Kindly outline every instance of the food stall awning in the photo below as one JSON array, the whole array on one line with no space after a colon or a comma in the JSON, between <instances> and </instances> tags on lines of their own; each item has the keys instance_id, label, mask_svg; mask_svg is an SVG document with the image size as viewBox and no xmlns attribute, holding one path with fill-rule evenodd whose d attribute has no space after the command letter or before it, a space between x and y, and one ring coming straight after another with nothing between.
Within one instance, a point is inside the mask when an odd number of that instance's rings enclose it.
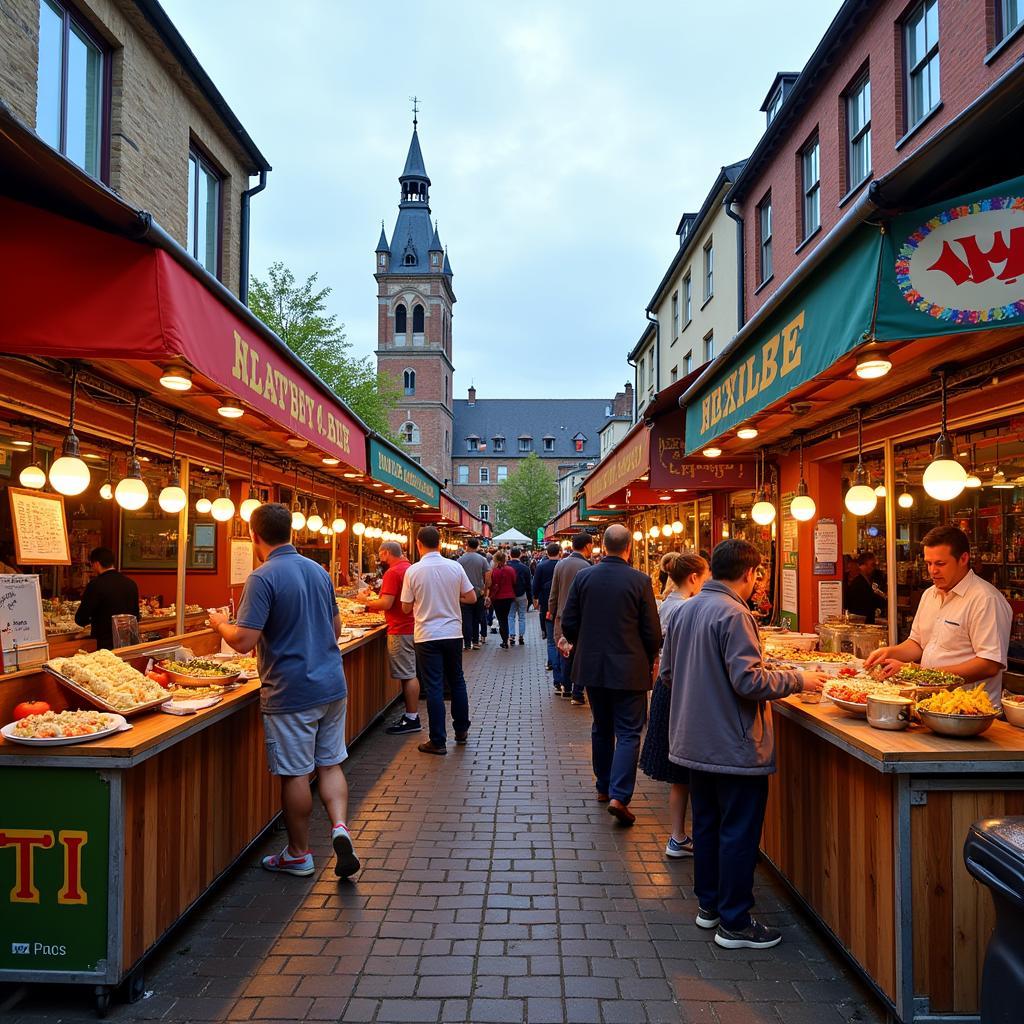
<instances>
[{"instance_id":1,"label":"food stall awning","mask_svg":"<svg viewBox=\"0 0 1024 1024\"><path fill-rule=\"evenodd\" d=\"M440 508L441 489L439 483L419 466L392 445L378 437L369 437L367 447L367 462L369 475L374 480L391 486L435 509Z\"/></svg>"},{"instance_id":2,"label":"food stall awning","mask_svg":"<svg viewBox=\"0 0 1024 1024\"><path fill-rule=\"evenodd\" d=\"M70 359L164 362L181 359L272 422L358 470L366 469L365 429L336 396L267 329L261 332L229 308L164 250L124 238L4 197L0 197L0 261L5 267L5 287L20 300L6 305L3 314L4 353Z\"/></svg>"}]
</instances>

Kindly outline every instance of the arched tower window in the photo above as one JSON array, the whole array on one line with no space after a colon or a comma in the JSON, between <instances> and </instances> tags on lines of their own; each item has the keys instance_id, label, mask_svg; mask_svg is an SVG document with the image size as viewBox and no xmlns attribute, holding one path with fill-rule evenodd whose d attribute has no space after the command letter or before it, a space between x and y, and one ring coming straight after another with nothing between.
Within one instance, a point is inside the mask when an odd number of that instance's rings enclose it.
<instances>
[{"instance_id":1,"label":"arched tower window","mask_svg":"<svg viewBox=\"0 0 1024 1024\"><path fill-rule=\"evenodd\" d=\"M424 330L425 311L423 305L417 304L413 310L413 330L414 334L422 334Z\"/></svg>"},{"instance_id":2,"label":"arched tower window","mask_svg":"<svg viewBox=\"0 0 1024 1024\"><path fill-rule=\"evenodd\" d=\"M414 266L416 263L416 256L412 253L406 253L404 260L404 265L409 266Z\"/></svg>"},{"instance_id":3,"label":"arched tower window","mask_svg":"<svg viewBox=\"0 0 1024 1024\"><path fill-rule=\"evenodd\" d=\"M418 445L420 442L420 429L413 421L407 421L400 427L400 434L404 442L408 444L414 444Z\"/></svg>"},{"instance_id":4,"label":"arched tower window","mask_svg":"<svg viewBox=\"0 0 1024 1024\"><path fill-rule=\"evenodd\" d=\"M405 304L399 304L395 310L395 334L405 335L407 328L407 312Z\"/></svg>"},{"instance_id":5,"label":"arched tower window","mask_svg":"<svg viewBox=\"0 0 1024 1024\"><path fill-rule=\"evenodd\" d=\"M406 396L411 396L415 395L416 383L416 374L414 369L405 369L403 374L404 392Z\"/></svg>"}]
</instances>

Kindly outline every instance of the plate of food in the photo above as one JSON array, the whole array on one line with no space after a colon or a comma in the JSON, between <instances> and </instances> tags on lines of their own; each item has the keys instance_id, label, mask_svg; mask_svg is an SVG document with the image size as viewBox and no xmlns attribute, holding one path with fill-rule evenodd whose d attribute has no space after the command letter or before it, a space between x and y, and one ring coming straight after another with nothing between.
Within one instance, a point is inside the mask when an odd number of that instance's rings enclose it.
<instances>
[{"instance_id":1,"label":"plate of food","mask_svg":"<svg viewBox=\"0 0 1024 1024\"><path fill-rule=\"evenodd\" d=\"M1018 728L1024 729L1024 695L1010 693L1004 691L1002 698L1002 705L1003 713L1008 723Z\"/></svg>"},{"instance_id":2,"label":"plate of food","mask_svg":"<svg viewBox=\"0 0 1024 1024\"><path fill-rule=\"evenodd\" d=\"M185 688L172 692L172 698L161 706L161 711L176 715L187 715L194 714L203 709L214 706L220 702L223 696L222 692L211 693L208 688Z\"/></svg>"},{"instance_id":3,"label":"plate of food","mask_svg":"<svg viewBox=\"0 0 1024 1024\"><path fill-rule=\"evenodd\" d=\"M186 687L205 687L214 684L224 687L237 682L242 674L241 668L231 662L226 663L210 658L197 657L185 661L173 660L165 660L158 663L156 668L167 676L170 682Z\"/></svg>"},{"instance_id":4,"label":"plate of food","mask_svg":"<svg viewBox=\"0 0 1024 1024\"><path fill-rule=\"evenodd\" d=\"M823 690L823 696L847 713L856 717L866 718L867 710L867 698L869 694L899 695L907 697L910 688L903 688L874 680L867 676L862 675L827 683Z\"/></svg>"},{"instance_id":5,"label":"plate of food","mask_svg":"<svg viewBox=\"0 0 1024 1024\"><path fill-rule=\"evenodd\" d=\"M6 740L23 745L44 746L71 745L98 739L132 728L122 715L89 710L79 711L48 712L28 716L0 728L0 732Z\"/></svg>"},{"instance_id":6,"label":"plate of food","mask_svg":"<svg viewBox=\"0 0 1024 1024\"><path fill-rule=\"evenodd\" d=\"M248 680L258 678L257 660L255 655L243 655L224 653L220 653L209 656L214 660L230 668L235 667L240 671L239 679Z\"/></svg>"},{"instance_id":7,"label":"plate of food","mask_svg":"<svg viewBox=\"0 0 1024 1024\"><path fill-rule=\"evenodd\" d=\"M983 684L969 690L940 691L918 702L916 710L923 724L939 735L956 738L975 737L986 731L998 716L998 712L992 704Z\"/></svg>"},{"instance_id":8,"label":"plate of food","mask_svg":"<svg viewBox=\"0 0 1024 1024\"><path fill-rule=\"evenodd\" d=\"M52 659L44 664L44 669L57 678L63 685L102 710L126 716L134 715L157 706L167 700L166 690L158 682L144 675L109 650L100 650L92 653L79 653L70 657Z\"/></svg>"}]
</instances>

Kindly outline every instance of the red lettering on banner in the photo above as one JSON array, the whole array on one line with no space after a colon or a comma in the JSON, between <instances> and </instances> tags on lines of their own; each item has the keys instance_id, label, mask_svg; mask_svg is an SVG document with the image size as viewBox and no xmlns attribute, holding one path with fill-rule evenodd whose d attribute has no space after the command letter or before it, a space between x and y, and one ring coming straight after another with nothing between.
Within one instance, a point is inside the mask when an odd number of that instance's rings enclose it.
<instances>
[{"instance_id":1,"label":"red lettering on banner","mask_svg":"<svg viewBox=\"0 0 1024 1024\"><path fill-rule=\"evenodd\" d=\"M88 897L82 886L82 847L88 842L88 835L85 831L61 830L58 834L58 841L64 848L64 882L57 898L59 904L75 904L84 905L88 903Z\"/></svg>"},{"instance_id":2,"label":"red lettering on banner","mask_svg":"<svg viewBox=\"0 0 1024 1024\"><path fill-rule=\"evenodd\" d=\"M1016 227L1009 230L1009 243L1005 240L1002 232L995 231L989 250L983 250L976 235L961 237L954 240L962 251L962 256L955 251L949 241L943 242L939 258L928 269L946 274L958 287L968 282L979 284L994 278L1007 283L1014 283L1024 272L1024 227ZM994 267L1003 264L1001 272L997 276Z\"/></svg>"},{"instance_id":3,"label":"red lettering on banner","mask_svg":"<svg viewBox=\"0 0 1024 1024\"><path fill-rule=\"evenodd\" d=\"M40 903L40 895L34 881L34 856L35 848L48 849L53 846L54 841L53 832L48 830L33 830L9 829L0 831L0 848L7 846L15 846L15 884L10 893L10 901L16 903Z\"/></svg>"}]
</instances>

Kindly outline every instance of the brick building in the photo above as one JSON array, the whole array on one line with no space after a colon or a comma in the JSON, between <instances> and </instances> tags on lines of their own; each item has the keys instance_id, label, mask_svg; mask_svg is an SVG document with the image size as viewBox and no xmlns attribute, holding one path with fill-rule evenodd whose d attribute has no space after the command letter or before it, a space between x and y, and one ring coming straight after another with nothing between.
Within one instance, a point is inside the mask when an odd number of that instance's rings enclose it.
<instances>
[{"instance_id":1,"label":"brick building","mask_svg":"<svg viewBox=\"0 0 1024 1024\"><path fill-rule=\"evenodd\" d=\"M870 192L870 183L901 163L962 112L1024 54L1024 6L991 0L846 0L801 73L779 73L765 98L766 129L726 197L742 217L744 236L744 318L753 316L850 210Z\"/></svg>"},{"instance_id":2,"label":"brick building","mask_svg":"<svg viewBox=\"0 0 1024 1024\"><path fill-rule=\"evenodd\" d=\"M156 221L226 286L245 298L249 196L265 186L268 164L161 7L152 0L91 0L87 7L50 0L8 0L0 5L0 100L20 120L75 163L130 202L150 212ZM260 182L250 191L249 178L259 174Z\"/></svg>"}]
</instances>

